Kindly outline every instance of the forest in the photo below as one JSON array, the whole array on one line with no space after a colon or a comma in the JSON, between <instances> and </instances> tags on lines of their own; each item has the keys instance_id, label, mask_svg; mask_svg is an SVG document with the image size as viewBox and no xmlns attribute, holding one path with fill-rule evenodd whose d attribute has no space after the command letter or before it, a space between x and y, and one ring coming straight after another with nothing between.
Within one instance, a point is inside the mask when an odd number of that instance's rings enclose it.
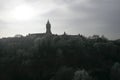
<instances>
[{"instance_id":1,"label":"forest","mask_svg":"<svg viewBox=\"0 0 120 80\"><path fill-rule=\"evenodd\" d=\"M1 38L0 41L0 80L120 80L120 39L116 40L110 40L104 37L105 36L94 35L90 37L86 37L81 35L52 35L48 36L41 37L37 36L26 36L7 38Z\"/></svg>"}]
</instances>

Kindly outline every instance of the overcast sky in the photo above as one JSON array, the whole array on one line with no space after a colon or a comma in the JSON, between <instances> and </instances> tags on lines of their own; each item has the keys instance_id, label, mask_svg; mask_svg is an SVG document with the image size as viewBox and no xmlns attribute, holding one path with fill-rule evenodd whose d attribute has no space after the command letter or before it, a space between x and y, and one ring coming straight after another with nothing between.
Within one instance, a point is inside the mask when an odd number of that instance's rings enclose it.
<instances>
[{"instance_id":1,"label":"overcast sky","mask_svg":"<svg viewBox=\"0 0 120 80\"><path fill-rule=\"evenodd\" d=\"M86 36L91 36L95 34L101 35L105 35L107 38L112 39L116 39L120 38L120 0L0 0L0 37L5 37L14 36L15 34L19 34L26 35L30 33L44 33L45 31L45 26L48 19L50 20L52 27L52 32L55 34L62 34L65 32L64 31L69 34L82 34Z\"/></svg>"}]
</instances>

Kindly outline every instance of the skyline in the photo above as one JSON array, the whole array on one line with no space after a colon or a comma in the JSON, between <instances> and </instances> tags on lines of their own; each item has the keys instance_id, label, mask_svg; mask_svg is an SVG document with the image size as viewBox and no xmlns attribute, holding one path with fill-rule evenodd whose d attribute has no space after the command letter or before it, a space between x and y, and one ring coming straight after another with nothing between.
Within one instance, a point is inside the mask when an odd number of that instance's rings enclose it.
<instances>
[{"instance_id":1,"label":"skyline","mask_svg":"<svg viewBox=\"0 0 120 80\"><path fill-rule=\"evenodd\" d=\"M85 36L99 35L103 35L109 39L119 39L120 37L120 17L119 19L120 13L120 4L119 6L120 1L118 0L100 0L102 1L96 0L51 0L26 0L4 0L0 0L0 38L3 37L10 37L15 35L18 34L26 35L30 33L41 33L45 32L45 26L48 19L49 19L51 23L51 27L53 34L62 34L65 32L69 34L78 35L76 34L81 34Z\"/></svg>"}]
</instances>

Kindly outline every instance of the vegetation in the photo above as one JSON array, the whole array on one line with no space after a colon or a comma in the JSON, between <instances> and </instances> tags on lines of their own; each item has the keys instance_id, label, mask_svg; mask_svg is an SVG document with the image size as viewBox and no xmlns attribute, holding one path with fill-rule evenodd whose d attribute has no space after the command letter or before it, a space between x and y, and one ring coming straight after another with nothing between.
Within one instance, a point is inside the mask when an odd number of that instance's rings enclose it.
<instances>
[{"instance_id":1,"label":"vegetation","mask_svg":"<svg viewBox=\"0 0 120 80\"><path fill-rule=\"evenodd\" d=\"M25 36L27 37L20 36L22 37L4 38L0 39L0 80L119 80L120 78L120 40L109 40L103 36L101 37L95 35L91 37L87 38L81 35L59 35L61 36L55 35L51 35L49 36L45 36L41 37L37 36Z\"/></svg>"}]
</instances>

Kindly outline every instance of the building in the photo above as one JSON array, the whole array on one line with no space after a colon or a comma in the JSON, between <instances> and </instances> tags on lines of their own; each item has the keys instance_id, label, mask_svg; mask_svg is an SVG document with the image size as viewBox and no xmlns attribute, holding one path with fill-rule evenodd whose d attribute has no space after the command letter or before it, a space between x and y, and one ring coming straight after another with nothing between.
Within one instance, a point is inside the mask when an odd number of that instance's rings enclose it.
<instances>
[{"instance_id":1,"label":"building","mask_svg":"<svg viewBox=\"0 0 120 80\"><path fill-rule=\"evenodd\" d=\"M54 34L52 34L51 29L51 25L49 19L46 24L46 32L44 33L40 33L30 34L26 36L32 38L40 37L38 38L47 37L45 36L49 37L53 36L56 37L54 36L65 37L69 37L70 39L70 37L75 39L80 37L83 38L85 38L83 36L79 34L80 35L68 35L65 31L64 34L60 35Z\"/></svg>"},{"instance_id":2,"label":"building","mask_svg":"<svg viewBox=\"0 0 120 80\"><path fill-rule=\"evenodd\" d=\"M47 35L51 35L52 34L51 29L51 25L49 21L49 19L46 25L46 33Z\"/></svg>"},{"instance_id":3,"label":"building","mask_svg":"<svg viewBox=\"0 0 120 80\"><path fill-rule=\"evenodd\" d=\"M38 33L26 35L28 36L31 37L29 36L34 37L39 37L37 36L41 37L46 36L53 35L51 31L51 25L49 20L48 19L46 26L46 33Z\"/></svg>"}]
</instances>

